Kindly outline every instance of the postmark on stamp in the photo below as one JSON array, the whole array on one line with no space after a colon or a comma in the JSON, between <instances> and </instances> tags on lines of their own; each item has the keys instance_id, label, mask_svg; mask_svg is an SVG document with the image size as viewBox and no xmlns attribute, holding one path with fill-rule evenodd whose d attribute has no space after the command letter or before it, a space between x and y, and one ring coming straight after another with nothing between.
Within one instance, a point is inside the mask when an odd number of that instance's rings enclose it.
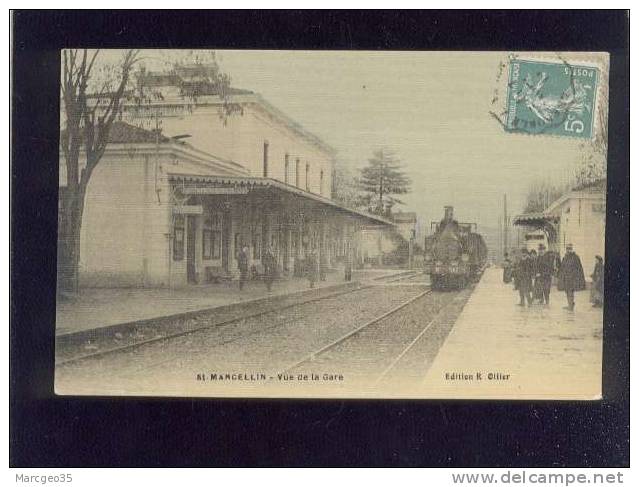
<instances>
[{"instance_id":1,"label":"postmark on stamp","mask_svg":"<svg viewBox=\"0 0 639 487\"><path fill-rule=\"evenodd\" d=\"M566 62L550 62L512 58L509 63L509 70L507 102L507 112L504 127L506 131L530 134L542 134L590 139L594 136L596 113L596 101L600 74L597 67L584 65L573 65Z\"/></svg>"}]
</instances>

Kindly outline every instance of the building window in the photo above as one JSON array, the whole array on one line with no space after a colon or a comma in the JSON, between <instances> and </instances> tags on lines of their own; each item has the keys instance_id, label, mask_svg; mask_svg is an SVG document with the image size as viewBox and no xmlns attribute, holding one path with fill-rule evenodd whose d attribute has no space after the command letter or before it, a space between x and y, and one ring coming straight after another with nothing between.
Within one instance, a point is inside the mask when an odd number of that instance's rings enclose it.
<instances>
[{"instance_id":1,"label":"building window","mask_svg":"<svg viewBox=\"0 0 639 487\"><path fill-rule=\"evenodd\" d=\"M202 238L202 257L204 260L219 259L221 254L221 242L220 219L218 214L214 213L210 219L205 220L203 227Z\"/></svg>"},{"instance_id":2,"label":"building window","mask_svg":"<svg viewBox=\"0 0 639 487\"><path fill-rule=\"evenodd\" d=\"M320 195L323 195L324 193L324 172L322 169L320 172Z\"/></svg>"},{"instance_id":3,"label":"building window","mask_svg":"<svg viewBox=\"0 0 639 487\"><path fill-rule=\"evenodd\" d=\"M174 219L173 240L173 261L182 261L184 258L184 251L185 229L185 219L183 215L175 215Z\"/></svg>"},{"instance_id":4,"label":"building window","mask_svg":"<svg viewBox=\"0 0 639 487\"><path fill-rule=\"evenodd\" d=\"M239 253L243 245L241 233L236 233L234 237L234 255L236 260L238 259Z\"/></svg>"},{"instance_id":5,"label":"building window","mask_svg":"<svg viewBox=\"0 0 639 487\"><path fill-rule=\"evenodd\" d=\"M263 145L263 175L264 177L268 177L268 155L269 145L268 141L265 141Z\"/></svg>"},{"instance_id":6,"label":"building window","mask_svg":"<svg viewBox=\"0 0 639 487\"><path fill-rule=\"evenodd\" d=\"M212 230L204 228L202 235L202 258L209 261L212 257Z\"/></svg>"},{"instance_id":7,"label":"building window","mask_svg":"<svg viewBox=\"0 0 639 487\"><path fill-rule=\"evenodd\" d=\"M298 158L296 159L295 170L295 186L299 188L300 186L300 159Z\"/></svg>"},{"instance_id":8,"label":"building window","mask_svg":"<svg viewBox=\"0 0 639 487\"><path fill-rule=\"evenodd\" d=\"M262 237L260 233L257 233L253 235L253 240L252 244L253 248L253 259L257 260L261 259L261 247Z\"/></svg>"},{"instance_id":9,"label":"building window","mask_svg":"<svg viewBox=\"0 0 639 487\"><path fill-rule=\"evenodd\" d=\"M309 180L310 164L308 163L306 163L305 180L305 185L306 191L310 191Z\"/></svg>"},{"instance_id":10,"label":"building window","mask_svg":"<svg viewBox=\"0 0 639 487\"><path fill-rule=\"evenodd\" d=\"M289 168L289 154L286 154L285 156L284 175L284 181L287 185L288 184Z\"/></svg>"}]
</instances>

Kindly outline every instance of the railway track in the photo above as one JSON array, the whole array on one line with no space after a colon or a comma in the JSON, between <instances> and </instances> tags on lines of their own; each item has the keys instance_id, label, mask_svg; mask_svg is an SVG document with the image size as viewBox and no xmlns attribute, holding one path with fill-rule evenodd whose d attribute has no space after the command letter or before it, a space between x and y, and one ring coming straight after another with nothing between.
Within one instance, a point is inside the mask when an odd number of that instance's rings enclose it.
<instances>
[{"instance_id":1,"label":"railway track","mask_svg":"<svg viewBox=\"0 0 639 487\"><path fill-rule=\"evenodd\" d=\"M432 360L445 339L457 318L458 314L454 308L464 306L471 292L463 291L441 309L391 362L374 381L375 386L391 380L398 375L404 376L412 372L418 379L422 379ZM428 334L437 326L445 329L440 331L440 336L434 337Z\"/></svg>"},{"instance_id":2,"label":"railway track","mask_svg":"<svg viewBox=\"0 0 639 487\"><path fill-rule=\"evenodd\" d=\"M288 366L283 372L289 372L307 363L311 362L319 356L333 349L347 340L357 335L369 327L392 315L401 309L409 305L418 299L433 292L429 289L414 297L379 316L350 331L339 338L317 350L309 354L300 360Z\"/></svg>"},{"instance_id":3,"label":"railway track","mask_svg":"<svg viewBox=\"0 0 639 487\"><path fill-rule=\"evenodd\" d=\"M420 273L410 273L368 283L360 288L312 298L276 309L261 311L185 332L152 339L111 350L88 354L65 362L56 368L56 385L95 394L101 387L136 394L161 394L165 387L181 388L192 381L195 373L255 371L266 374L268 380L256 388L247 383L238 386L249 393L261 390L262 385L287 388L278 377L281 372L297 377L301 373L325 374L332 372L343 373L349 391L366 393L378 388L393 390L395 378L409 373L417 380L423 377L453 325L458 312L452 313L446 323L442 324L442 315L454 303L460 303L458 292L437 292L426 286ZM211 394L224 393L226 386L209 384ZM418 288L411 282L417 279L422 285ZM326 387L345 387L345 382Z\"/></svg>"},{"instance_id":4,"label":"railway track","mask_svg":"<svg viewBox=\"0 0 639 487\"><path fill-rule=\"evenodd\" d=\"M472 288L455 293L436 293L430 288L425 291L316 350L286 367L282 372L291 373L295 370L327 368L347 371L351 373L361 372L364 377L362 384L376 386L399 375L406 375L407 371L419 379L426 370L452 327L456 318L472 292ZM412 306L419 306L419 300L433 295L449 297L440 306L436 305L427 319L425 325L414 326L398 327L398 323L403 325L407 320L398 315ZM374 343L383 344L380 348L370 345ZM392 351L384 356L386 347ZM404 332L406 336L393 340ZM421 316L421 308L414 311ZM436 336L430 335L437 328ZM356 371L357 367L368 370ZM371 336L365 337L366 332Z\"/></svg>"},{"instance_id":5,"label":"railway track","mask_svg":"<svg viewBox=\"0 0 639 487\"><path fill-rule=\"evenodd\" d=\"M211 322L194 328L189 328L148 338L136 339L128 343L119 343L86 353L78 353L69 357L56 359L56 366L64 366L119 353L125 353L146 346L166 342L173 339L205 332L213 328L224 328L242 321L265 316L269 314L281 312L291 308L367 290L376 286L397 285L406 280L414 278L418 274L410 271L400 275L384 276L359 287L336 291L323 295L312 297L278 307L265 309L243 314L220 321L211 320ZM241 335L221 343L221 345L289 323L290 320L265 327L253 333L246 335ZM203 312L199 320L206 320L207 312ZM211 317L216 314L215 310L208 313ZM181 318L175 318L176 322Z\"/></svg>"},{"instance_id":6,"label":"railway track","mask_svg":"<svg viewBox=\"0 0 639 487\"><path fill-rule=\"evenodd\" d=\"M383 275L376 277L371 280L374 282L387 282L397 280L405 279L414 276L417 271L408 270L388 275Z\"/></svg>"}]
</instances>

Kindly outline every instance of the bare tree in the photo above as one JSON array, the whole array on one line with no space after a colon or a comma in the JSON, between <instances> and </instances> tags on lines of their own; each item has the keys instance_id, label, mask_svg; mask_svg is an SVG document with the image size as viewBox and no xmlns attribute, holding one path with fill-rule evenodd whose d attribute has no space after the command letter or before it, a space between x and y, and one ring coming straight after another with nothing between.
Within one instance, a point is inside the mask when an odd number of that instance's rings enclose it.
<instances>
[{"instance_id":1,"label":"bare tree","mask_svg":"<svg viewBox=\"0 0 639 487\"><path fill-rule=\"evenodd\" d=\"M531 184L528 189L524 210L524 213L528 213L543 212L552 202L558 198L569 189L570 185L555 185L546 181L538 181Z\"/></svg>"},{"instance_id":2,"label":"bare tree","mask_svg":"<svg viewBox=\"0 0 639 487\"><path fill-rule=\"evenodd\" d=\"M596 110L592 114L595 125L593 139L580 145L581 154L574 172L573 187L583 187L606 179L608 139L609 76L608 64L603 61L599 73ZM490 116L506 129L507 110L503 108L505 93L501 92L499 88L494 88L491 104L492 108L489 112ZM508 76L508 63L503 61L499 63L496 81L497 86L503 83L504 77ZM509 54L508 62L518 58L518 54ZM570 69L570 64L559 54L559 59ZM595 110L595 105L591 108Z\"/></svg>"},{"instance_id":3,"label":"bare tree","mask_svg":"<svg viewBox=\"0 0 639 487\"><path fill-rule=\"evenodd\" d=\"M101 61L101 50L72 49L62 51L61 97L62 101L61 145L66 171L66 186L60 189L60 203L58 251L59 286L61 290L77 290L80 253L81 228L87 189L91 178L109 143L111 128L120 115L125 104L140 108L162 97L161 92L145 86L143 68L134 73L137 64L144 59L139 50L125 50L118 62ZM179 54L167 52L162 60L165 71L173 73L183 65L196 72L200 84L184 83L180 87L183 98L197 104L197 97L214 93L222 99L221 118L226 124L226 117L242 109L230 101L230 77L219 70L213 51L190 51ZM159 132L158 115L144 109L136 119L140 126L147 124L152 117L156 120L155 130Z\"/></svg>"},{"instance_id":4,"label":"bare tree","mask_svg":"<svg viewBox=\"0 0 639 487\"><path fill-rule=\"evenodd\" d=\"M358 181L356 177L354 177L352 171L343 162L336 162L333 169L333 177L332 198L339 203L350 208L358 208L360 204Z\"/></svg>"},{"instance_id":5,"label":"bare tree","mask_svg":"<svg viewBox=\"0 0 639 487\"><path fill-rule=\"evenodd\" d=\"M91 176L103 155L108 143L110 130L120 110L125 91L129 85L133 68L138 59L139 50L127 50L118 66L102 67L99 73L105 75L96 91L92 93L88 90L96 87L96 77L94 71L100 51L82 50L63 50L62 55L62 69L61 92L65 124L60 141L66 165L66 187L60 190L61 210L59 230L59 285L66 290L76 290L78 282L78 271L80 252L80 237L86 192ZM82 162L81 153L85 157Z\"/></svg>"},{"instance_id":6,"label":"bare tree","mask_svg":"<svg viewBox=\"0 0 639 487\"><path fill-rule=\"evenodd\" d=\"M601 181L606 178L607 168L608 136L608 117L609 95L609 75L607 67L600 70L599 89L597 96L599 99L597 104L598 110L592 115L595 119L595 131L593 139L581 146L582 155L575 172L575 187L582 187Z\"/></svg>"}]
</instances>

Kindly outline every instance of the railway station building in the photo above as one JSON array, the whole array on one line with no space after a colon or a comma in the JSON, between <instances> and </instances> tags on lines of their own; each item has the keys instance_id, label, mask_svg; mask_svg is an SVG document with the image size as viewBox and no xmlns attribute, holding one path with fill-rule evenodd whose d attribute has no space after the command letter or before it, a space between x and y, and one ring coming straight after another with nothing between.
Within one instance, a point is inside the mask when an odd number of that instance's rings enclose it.
<instances>
[{"instance_id":1,"label":"railway station building","mask_svg":"<svg viewBox=\"0 0 639 487\"><path fill-rule=\"evenodd\" d=\"M572 243L575 251L579 255L587 275L591 272L594 265L596 254L605 257L606 181L602 180L573 189L551 203L544 212L518 215L512 223L533 230L542 229L547 237L549 248L564 256L567 244Z\"/></svg>"},{"instance_id":2,"label":"railway station building","mask_svg":"<svg viewBox=\"0 0 639 487\"><path fill-rule=\"evenodd\" d=\"M361 259L364 263L379 265L383 263L385 257L397 251L400 246L407 246L409 241L414 243L416 237L417 225L417 216L415 212L402 212L398 211L390 214L388 219L393 222L393 226L380 227L379 225L372 225L365 227L361 230L360 245ZM406 258L406 264L409 258L407 247L404 258Z\"/></svg>"},{"instance_id":3,"label":"railway station building","mask_svg":"<svg viewBox=\"0 0 639 487\"><path fill-rule=\"evenodd\" d=\"M361 228L386 227L393 224L386 219L340 206L331 199L334 150L256 94L236 89L232 101L240 107L241 113L221 118L222 100L215 94L198 97L197 101L181 97L174 77L149 76L149 80L165 90L163 96L145 107L125 105L120 120L114 124L105 154L93 173L87 190L81 235L80 260L80 285L86 287L173 287L238 277L237 257L241 248L249 247L251 271L256 275L264 271L260 261L267 247L271 248L277 259L280 277L302 275L306 258L313 251L319 264L336 268L348 253L361 254ZM64 156L60 153L60 192L64 191L66 180ZM148 130L141 121L149 121L161 130Z\"/></svg>"}]
</instances>

